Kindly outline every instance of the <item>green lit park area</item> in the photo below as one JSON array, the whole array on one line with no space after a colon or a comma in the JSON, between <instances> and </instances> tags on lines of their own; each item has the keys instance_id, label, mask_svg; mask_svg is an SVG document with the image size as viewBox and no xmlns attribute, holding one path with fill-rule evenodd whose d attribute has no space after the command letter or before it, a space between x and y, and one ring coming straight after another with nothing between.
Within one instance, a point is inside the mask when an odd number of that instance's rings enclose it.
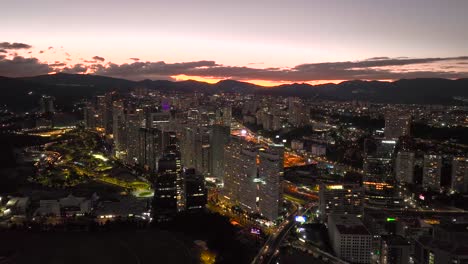
<instances>
[{"instance_id":1,"label":"green lit park area","mask_svg":"<svg viewBox=\"0 0 468 264\"><path fill-rule=\"evenodd\" d=\"M93 181L120 187L137 197L151 197L153 194L150 184L134 176L129 170L114 160L107 154L105 142L96 133L75 129L67 132L58 136L51 136L49 143L45 144L44 151L39 161L35 164L37 171L34 176L30 177L31 181L48 187L61 188L66 188Z\"/></svg>"}]
</instances>

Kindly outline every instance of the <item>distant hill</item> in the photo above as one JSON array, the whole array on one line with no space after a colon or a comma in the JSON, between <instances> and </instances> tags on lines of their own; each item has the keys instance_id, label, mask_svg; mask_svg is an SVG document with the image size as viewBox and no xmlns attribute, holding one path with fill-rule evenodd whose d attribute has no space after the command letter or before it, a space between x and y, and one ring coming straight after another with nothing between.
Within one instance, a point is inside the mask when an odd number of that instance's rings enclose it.
<instances>
[{"instance_id":1,"label":"distant hill","mask_svg":"<svg viewBox=\"0 0 468 264\"><path fill-rule=\"evenodd\" d=\"M14 78L0 77L0 87L1 91L0 104L5 104L10 108L18 110L24 110L36 107L40 96L44 94L55 96L58 104L69 105L79 100L114 90L125 93L136 87L146 87L150 89L167 91L217 93L215 92L291 96L334 100L358 100L383 103L428 104L456 104L461 103L453 98L460 97L468 98L468 79L449 80L445 79L405 79L392 82L368 81L346 81L339 84L331 84L313 85L296 83L271 87L265 87L249 83L232 80L224 80L214 84L190 80L186 81L176 82L161 80L149 80L137 81L94 75L87 75L58 73L59 74L20 78Z\"/></svg>"}]
</instances>

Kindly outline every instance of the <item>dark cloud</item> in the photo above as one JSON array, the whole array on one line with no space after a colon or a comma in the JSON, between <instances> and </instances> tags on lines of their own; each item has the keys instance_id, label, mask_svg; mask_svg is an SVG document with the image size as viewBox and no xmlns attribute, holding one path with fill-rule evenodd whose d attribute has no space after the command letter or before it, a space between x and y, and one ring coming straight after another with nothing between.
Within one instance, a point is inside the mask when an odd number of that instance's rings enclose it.
<instances>
[{"instance_id":1,"label":"dark cloud","mask_svg":"<svg viewBox=\"0 0 468 264\"><path fill-rule=\"evenodd\" d=\"M84 63L97 63L97 61L83 60Z\"/></svg>"},{"instance_id":2,"label":"dark cloud","mask_svg":"<svg viewBox=\"0 0 468 264\"><path fill-rule=\"evenodd\" d=\"M91 59L95 59L94 60L102 62L105 61L105 58L99 56L95 56Z\"/></svg>"},{"instance_id":3,"label":"dark cloud","mask_svg":"<svg viewBox=\"0 0 468 264\"><path fill-rule=\"evenodd\" d=\"M40 75L49 73L52 69L48 64L42 63L36 58L26 58L19 56L17 56L11 59L6 59L4 55L3 59L0 55L0 76L15 77L19 77Z\"/></svg>"},{"instance_id":4,"label":"dark cloud","mask_svg":"<svg viewBox=\"0 0 468 264\"><path fill-rule=\"evenodd\" d=\"M63 67L67 65L66 63L57 61L55 63L51 64L48 65L51 67Z\"/></svg>"},{"instance_id":5,"label":"dark cloud","mask_svg":"<svg viewBox=\"0 0 468 264\"><path fill-rule=\"evenodd\" d=\"M136 61L134 62L141 60L138 58L128 58L131 60Z\"/></svg>"},{"instance_id":6,"label":"dark cloud","mask_svg":"<svg viewBox=\"0 0 468 264\"><path fill-rule=\"evenodd\" d=\"M175 63L169 64L162 61L158 62L141 62L127 63L119 65L118 64L110 63L105 67L102 67L97 70L96 74L136 79L141 78L153 78L152 75L163 76L169 76L181 74L184 74L198 68L210 68L219 66L213 61L201 61L189 62Z\"/></svg>"},{"instance_id":7,"label":"dark cloud","mask_svg":"<svg viewBox=\"0 0 468 264\"><path fill-rule=\"evenodd\" d=\"M0 53L7 53L8 51L4 49L0 49Z\"/></svg>"},{"instance_id":8,"label":"dark cloud","mask_svg":"<svg viewBox=\"0 0 468 264\"><path fill-rule=\"evenodd\" d=\"M41 54L45 52L42 50L38 52Z\"/></svg>"},{"instance_id":9,"label":"dark cloud","mask_svg":"<svg viewBox=\"0 0 468 264\"><path fill-rule=\"evenodd\" d=\"M0 48L5 49L9 49L13 50L20 49L29 49L33 46L23 43L17 43L1 42L0 44Z\"/></svg>"},{"instance_id":10,"label":"dark cloud","mask_svg":"<svg viewBox=\"0 0 468 264\"><path fill-rule=\"evenodd\" d=\"M134 79L143 79L147 78L154 79L163 76L172 76L182 74L193 76L236 79L241 80L261 80L302 82L318 80L343 80L364 79L368 80L385 79L418 78L432 77L447 78L458 78L468 76L468 70L460 72L454 71L443 71L445 69L436 65L441 62L445 64L451 63L456 64L461 62L468 61L468 56L462 57L436 58L399 58L377 57L360 61L331 62L304 64L298 65L292 68L269 68L261 69L248 67L230 66L226 66L217 64L213 61L204 61L177 63L170 64L163 62L141 62L127 63L119 65L111 63L105 66L102 65L96 66L92 69L96 74L119 77ZM407 66L414 65L413 69L395 70L399 67Z\"/></svg>"},{"instance_id":11,"label":"dark cloud","mask_svg":"<svg viewBox=\"0 0 468 264\"><path fill-rule=\"evenodd\" d=\"M66 67L61 70L61 72L75 74L85 73L86 72L88 68L84 65L82 64L76 64L72 67Z\"/></svg>"},{"instance_id":12,"label":"dark cloud","mask_svg":"<svg viewBox=\"0 0 468 264\"><path fill-rule=\"evenodd\" d=\"M49 50L53 49L53 47L51 46L49 46L48 49Z\"/></svg>"}]
</instances>

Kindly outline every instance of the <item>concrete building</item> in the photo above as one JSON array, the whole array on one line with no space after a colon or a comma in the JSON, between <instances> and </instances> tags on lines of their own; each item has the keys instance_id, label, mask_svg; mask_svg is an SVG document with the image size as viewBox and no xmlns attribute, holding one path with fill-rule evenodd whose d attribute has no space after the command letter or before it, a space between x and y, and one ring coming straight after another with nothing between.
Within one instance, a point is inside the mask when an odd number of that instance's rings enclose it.
<instances>
[{"instance_id":1,"label":"concrete building","mask_svg":"<svg viewBox=\"0 0 468 264\"><path fill-rule=\"evenodd\" d=\"M415 156L414 152L411 152L401 151L397 153L395 164L395 177L398 183L413 183L414 181L414 168Z\"/></svg>"},{"instance_id":2,"label":"concrete building","mask_svg":"<svg viewBox=\"0 0 468 264\"><path fill-rule=\"evenodd\" d=\"M371 263L372 241L372 236L359 218L353 215L349 215L331 214L328 218L328 232L334 253L340 258L351 263Z\"/></svg>"},{"instance_id":3,"label":"concrete building","mask_svg":"<svg viewBox=\"0 0 468 264\"><path fill-rule=\"evenodd\" d=\"M423 177L422 184L423 188L431 189L436 191L440 190L441 179L442 161L442 157L439 155L424 155L423 168Z\"/></svg>"},{"instance_id":4,"label":"concrete building","mask_svg":"<svg viewBox=\"0 0 468 264\"><path fill-rule=\"evenodd\" d=\"M322 221L326 222L328 215L333 214L343 214L362 215L364 207L364 188L356 184L331 184L321 183L319 186L319 210L321 217Z\"/></svg>"},{"instance_id":5,"label":"concrete building","mask_svg":"<svg viewBox=\"0 0 468 264\"><path fill-rule=\"evenodd\" d=\"M270 220L274 220L278 218L281 209L282 201L282 181L284 174L284 145L280 144L269 144L268 149L259 152L259 193L259 212L265 217Z\"/></svg>"},{"instance_id":6,"label":"concrete building","mask_svg":"<svg viewBox=\"0 0 468 264\"><path fill-rule=\"evenodd\" d=\"M464 157L454 157L452 161L452 177L451 186L452 190L453 190L460 193L464 193L468 192L468 158Z\"/></svg>"},{"instance_id":7,"label":"concrete building","mask_svg":"<svg viewBox=\"0 0 468 264\"><path fill-rule=\"evenodd\" d=\"M385 116L385 129L384 131L386 140L387 139L397 139L402 136L405 136L410 135L411 119L411 115L406 114L398 111L391 111L393 112L388 112Z\"/></svg>"}]
</instances>

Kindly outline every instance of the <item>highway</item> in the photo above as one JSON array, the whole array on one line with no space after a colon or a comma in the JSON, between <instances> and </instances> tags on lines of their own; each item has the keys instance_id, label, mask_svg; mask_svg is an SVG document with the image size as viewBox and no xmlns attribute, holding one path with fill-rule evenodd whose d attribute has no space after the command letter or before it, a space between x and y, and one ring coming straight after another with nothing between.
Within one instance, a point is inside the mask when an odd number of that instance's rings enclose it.
<instances>
[{"instance_id":1,"label":"highway","mask_svg":"<svg viewBox=\"0 0 468 264\"><path fill-rule=\"evenodd\" d=\"M252 264L259 264L263 263L268 264L273 259L280 247L282 242L292 228L295 224L295 218L298 214L297 210L288 217L288 218L279 225L277 231L270 235L268 239L260 250L256 257L253 259Z\"/></svg>"}]
</instances>

